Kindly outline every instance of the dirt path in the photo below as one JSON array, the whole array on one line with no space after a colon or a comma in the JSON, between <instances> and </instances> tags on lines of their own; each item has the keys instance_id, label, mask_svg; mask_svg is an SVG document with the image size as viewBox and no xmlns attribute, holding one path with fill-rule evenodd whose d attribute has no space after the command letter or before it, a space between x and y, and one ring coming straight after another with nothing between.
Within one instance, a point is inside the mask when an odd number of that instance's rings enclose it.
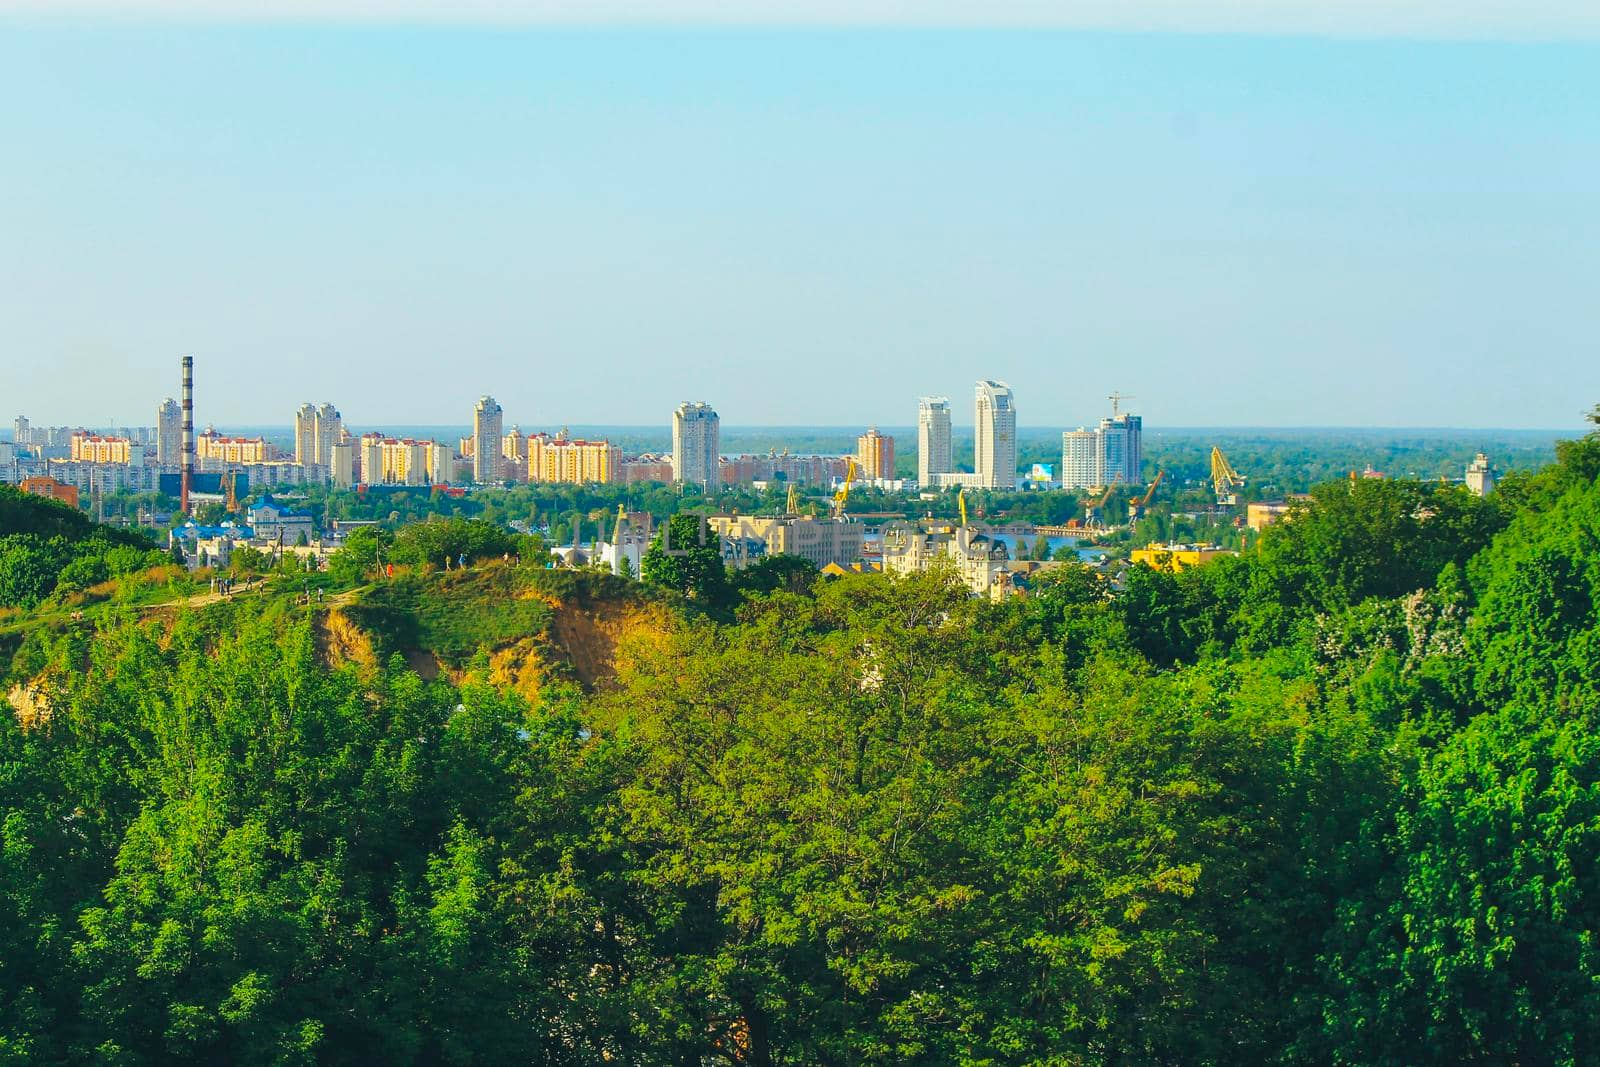
<instances>
[{"instance_id":1,"label":"dirt path","mask_svg":"<svg viewBox=\"0 0 1600 1067\"><path fill-rule=\"evenodd\" d=\"M202 607L226 600L243 598L264 599L270 594L263 584L251 583L235 589L233 593L210 592L200 593L184 598L144 605L143 610L149 611L169 609L175 607ZM326 595L318 601L313 594L312 606L330 607L345 606L353 603L359 590L354 589L335 594ZM298 598L300 594L293 594Z\"/></svg>"}]
</instances>

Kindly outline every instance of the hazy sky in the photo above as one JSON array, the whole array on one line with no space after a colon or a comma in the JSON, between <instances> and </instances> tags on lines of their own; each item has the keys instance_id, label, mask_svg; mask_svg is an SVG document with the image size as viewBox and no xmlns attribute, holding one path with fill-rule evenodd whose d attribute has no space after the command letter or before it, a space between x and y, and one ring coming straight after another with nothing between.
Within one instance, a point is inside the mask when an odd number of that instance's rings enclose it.
<instances>
[{"instance_id":1,"label":"hazy sky","mask_svg":"<svg viewBox=\"0 0 1600 1067\"><path fill-rule=\"evenodd\" d=\"M176 392L180 354L196 354L200 423L286 423L301 400L333 400L356 426L464 423L478 394L493 392L511 424L662 423L680 399L708 399L731 424L909 424L919 393L947 393L968 422L974 378L1009 380L1024 424L1073 425L1099 417L1113 388L1134 394L1148 424L1576 427L1600 386L1600 5L1466 3L1429 23L1430 4L1313 4L1323 36L1237 33L1288 28L1296 3L1066 5L1079 19L1033 17L1050 6L1007 0L994 21L1231 32L712 26L730 5L611 1L600 10L654 25L558 27L561 5L478 0L458 23L424 0L409 0L409 24L372 17L373 2L271 4L274 12L330 18L241 22L200 1L72 4L118 17L46 17L0 3L0 406L43 423L151 422L157 401ZM830 6L879 14L849 21L898 23L902 3ZM933 4L934 22L963 22L961 4Z\"/></svg>"}]
</instances>

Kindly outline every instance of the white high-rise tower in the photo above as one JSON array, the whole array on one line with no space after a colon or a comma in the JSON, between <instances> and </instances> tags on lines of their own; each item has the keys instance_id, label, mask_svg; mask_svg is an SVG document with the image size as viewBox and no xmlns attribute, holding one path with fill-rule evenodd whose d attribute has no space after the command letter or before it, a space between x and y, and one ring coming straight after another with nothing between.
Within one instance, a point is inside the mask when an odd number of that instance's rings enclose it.
<instances>
[{"instance_id":1,"label":"white high-rise tower","mask_svg":"<svg viewBox=\"0 0 1600 1067\"><path fill-rule=\"evenodd\" d=\"M311 403L304 403L297 410L295 416L295 461L300 464L311 464L315 462L315 409Z\"/></svg>"},{"instance_id":2,"label":"white high-rise tower","mask_svg":"<svg viewBox=\"0 0 1600 1067\"><path fill-rule=\"evenodd\" d=\"M313 422L313 456L310 462L331 467L333 462L332 452L334 444L340 440L342 428L342 414L330 403L325 402L316 409Z\"/></svg>"},{"instance_id":3,"label":"white high-rise tower","mask_svg":"<svg viewBox=\"0 0 1600 1067\"><path fill-rule=\"evenodd\" d=\"M473 464L474 482L481 484L491 484L501 481L502 459L503 415L502 409L492 397L487 395L480 398L475 407L473 429Z\"/></svg>"},{"instance_id":4,"label":"white high-rise tower","mask_svg":"<svg viewBox=\"0 0 1600 1067\"><path fill-rule=\"evenodd\" d=\"M1012 390L1005 382L981 379L977 384L975 394L975 418L974 469L978 486L988 488L1015 489L1017 482L1016 414Z\"/></svg>"},{"instance_id":5,"label":"white high-rise tower","mask_svg":"<svg viewBox=\"0 0 1600 1067\"><path fill-rule=\"evenodd\" d=\"M951 437L951 416L949 400L945 397L922 397L919 402L918 429L918 484L925 488L933 484L935 475L951 472L953 468Z\"/></svg>"},{"instance_id":6,"label":"white high-rise tower","mask_svg":"<svg viewBox=\"0 0 1600 1067\"><path fill-rule=\"evenodd\" d=\"M159 406L157 414L157 465L162 468L176 469L181 465L183 444L182 423L182 410L177 401L169 397Z\"/></svg>"},{"instance_id":7,"label":"white high-rise tower","mask_svg":"<svg viewBox=\"0 0 1600 1067\"><path fill-rule=\"evenodd\" d=\"M673 417L673 465L674 479L679 482L697 484L709 489L720 484L720 419L716 411L704 402L694 403L684 402L675 410Z\"/></svg>"}]
</instances>

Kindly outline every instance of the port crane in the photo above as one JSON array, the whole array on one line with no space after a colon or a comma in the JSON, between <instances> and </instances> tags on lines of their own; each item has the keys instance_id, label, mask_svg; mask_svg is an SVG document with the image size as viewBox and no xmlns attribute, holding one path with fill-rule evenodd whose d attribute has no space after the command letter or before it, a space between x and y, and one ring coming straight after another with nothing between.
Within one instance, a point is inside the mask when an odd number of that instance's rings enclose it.
<instances>
[{"instance_id":1,"label":"port crane","mask_svg":"<svg viewBox=\"0 0 1600 1067\"><path fill-rule=\"evenodd\" d=\"M1115 484L1104 486L1099 497L1091 502L1087 503L1085 507L1085 527L1099 527L1101 513L1115 489Z\"/></svg>"},{"instance_id":2,"label":"port crane","mask_svg":"<svg viewBox=\"0 0 1600 1067\"><path fill-rule=\"evenodd\" d=\"M1164 479L1164 469L1158 468L1155 477L1143 493L1130 499L1128 506L1128 514L1130 521L1139 517L1142 512L1152 498L1154 493Z\"/></svg>"},{"instance_id":3,"label":"port crane","mask_svg":"<svg viewBox=\"0 0 1600 1067\"><path fill-rule=\"evenodd\" d=\"M1245 479L1235 471L1219 448L1214 445L1210 458L1211 477L1218 505L1231 506L1238 504L1238 490L1244 486Z\"/></svg>"},{"instance_id":4,"label":"port crane","mask_svg":"<svg viewBox=\"0 0 1600 1067\"><path fill-rule=\"evenodd\" d=\"M848 499L850 488L856 478L858 468L856 460L853 456L848 462L846 474L841 486L835 491L833 499L833 518L843 518Z\"/></svg>"}]
</instances>

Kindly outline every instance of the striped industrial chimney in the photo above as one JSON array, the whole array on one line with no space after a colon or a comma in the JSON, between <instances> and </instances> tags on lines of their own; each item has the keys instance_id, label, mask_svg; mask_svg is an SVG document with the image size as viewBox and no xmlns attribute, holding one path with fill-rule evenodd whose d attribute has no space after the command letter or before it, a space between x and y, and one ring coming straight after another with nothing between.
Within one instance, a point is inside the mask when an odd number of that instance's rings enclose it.
<instances>
[{"instance_id":1,"label":"striped industrial chimney","mask_svg":"<svg viewBox=\"0 0 1600 1067\"><path fill-rule=\"evenodd\" d=\"M193 413L193 383L192 378L193 356L187 355L182 358L182 461L180 511L187 515L189 511L189 500L192 486L195 452Z\"/></svg>"}]
</instances>

